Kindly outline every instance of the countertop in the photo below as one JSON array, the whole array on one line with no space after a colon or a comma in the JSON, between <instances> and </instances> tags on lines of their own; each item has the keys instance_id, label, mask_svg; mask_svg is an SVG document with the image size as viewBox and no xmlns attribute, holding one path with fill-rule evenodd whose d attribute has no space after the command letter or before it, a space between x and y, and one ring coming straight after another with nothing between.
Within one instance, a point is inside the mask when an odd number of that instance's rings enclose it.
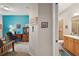
<instances>
[{"instance_id":1,"label":"countertop","mask_svg":"<svg viewBox=\"0 0 79 59\"><path fill-rule=\"evenodd\" d=\"M63 36L71 37L71 38L79 40L79 36L77 35L65 35Z\"/></svg>"}]
</instances>

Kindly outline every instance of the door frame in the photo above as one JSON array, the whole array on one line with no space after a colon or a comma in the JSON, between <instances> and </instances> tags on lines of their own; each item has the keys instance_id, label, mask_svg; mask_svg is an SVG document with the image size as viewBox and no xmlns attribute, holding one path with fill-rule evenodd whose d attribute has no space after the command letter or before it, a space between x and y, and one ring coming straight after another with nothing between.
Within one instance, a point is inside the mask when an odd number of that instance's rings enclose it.
<instances>
[{"instance_id":1,"label":"door frame","mask_svg":"<svg viewBox=\"0 0 79 59\"><path fill-rule=\"evenodd\" d=\"M52 42L53 40L52 45L52 51L53 49L52 54L54 56L59 56L59 46L58 42L59 38L59 34L58 21L58 3L53 3L52 6L52 17L53 15L52 20Z\"/></svg>"}]
</instances>

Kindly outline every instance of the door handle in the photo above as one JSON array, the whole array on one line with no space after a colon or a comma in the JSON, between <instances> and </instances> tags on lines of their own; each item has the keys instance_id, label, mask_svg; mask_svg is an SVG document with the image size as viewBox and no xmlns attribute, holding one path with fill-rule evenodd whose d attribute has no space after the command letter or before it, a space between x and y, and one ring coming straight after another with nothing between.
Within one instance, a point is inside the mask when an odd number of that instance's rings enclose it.
<instances>
[{"instance_id":1,"label":"door handle","mask_svg":"<svg viewBox=\"0 0 79 59\"><path fill-rule=\"evenodd\" d=\"M58 41L59 40L56 40L56 44Z\"/></svg>"}]
</instances>

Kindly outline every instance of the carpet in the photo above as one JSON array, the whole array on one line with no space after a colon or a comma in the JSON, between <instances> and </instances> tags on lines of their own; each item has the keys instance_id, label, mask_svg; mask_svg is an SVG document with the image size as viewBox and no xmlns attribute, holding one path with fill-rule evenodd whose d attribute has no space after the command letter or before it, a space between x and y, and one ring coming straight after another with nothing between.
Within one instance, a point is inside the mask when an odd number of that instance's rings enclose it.
<instances>
[{"instance_id":1,"label":"carpet","mask_svg":"<svg viewBox=\"0 0 79 59\"><path fill-rule=\"evenodd\" d=\"M10 50L3 56L30 56L30 54L28 52L29 48L29 44L26 42L18 42L20 43L15 43L14 48L15 46L15 51L13 53L12 50Z\"/></svg>"}]
</instances>

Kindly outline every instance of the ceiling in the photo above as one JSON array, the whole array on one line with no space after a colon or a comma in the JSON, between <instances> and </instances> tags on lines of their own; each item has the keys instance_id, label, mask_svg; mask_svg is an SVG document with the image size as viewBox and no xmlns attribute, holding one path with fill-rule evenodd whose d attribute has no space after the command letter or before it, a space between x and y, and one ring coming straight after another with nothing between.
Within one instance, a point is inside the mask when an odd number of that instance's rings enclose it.
<instances>
[{"instance_id":1,"label":"ceiling","mask_svg":"<svg viewBox=\"0 0 79 59\"><path fill-rule=\"evenodd\" d=\"M71 6L72 6L73 3L59 3L58 8L59 6L58 10L60 14L61 13L65 10Z\"/></svg>"},{"instance_id":2,"label":"ceiling","mask_svg":"<svg viewBox=\"0 0 79 59\"><path fill-rule=\"evenodd\" d=\"M31 3L0 3L0 14L13 14L17 13L22 14L28 14L29 13L29 9L30 11L31 9L35 4ZM7 10L3 7L6 7L10 9L12 10Z\"/></svg>"},{"instance_id":3,"label":"ceiling","mask_svg":"<svg viewBox=\"0 0 79 59\"><path fill-rule=\"evenodd\" d=\"M35 6L35 3L0 3L0 14L16 14L14 13L23 14L29 14L29 12L31 9L32 8ZM65 10L70 7L73 3L59 3L58 7L60 7L58 9L59 13L63 12ZM13 10L7 10L3 9L2 5L3 6L5 6L11 9Z\"/></svg>"}]
</instances>

